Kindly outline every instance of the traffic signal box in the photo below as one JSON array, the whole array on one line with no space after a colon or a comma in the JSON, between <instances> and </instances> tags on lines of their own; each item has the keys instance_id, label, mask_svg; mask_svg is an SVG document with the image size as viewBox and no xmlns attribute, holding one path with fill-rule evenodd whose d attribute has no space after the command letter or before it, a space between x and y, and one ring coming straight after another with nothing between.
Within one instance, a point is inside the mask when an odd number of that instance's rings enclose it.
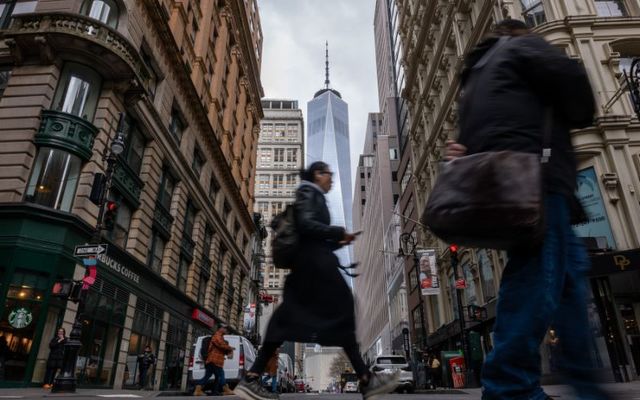
<instances>
[{"instance_id":1,"label":"traffic signal box","mask_svg":"<svg viewBox=\"0 0 640 400\"><path fill-rule=\"evenodd\" d=\"M118 206L115 201L107 201L105 207L105 211L103 217L103 229L109 231L114 230Z\"/></svg>"},{"instance_id":2,"label":"traffic signal box","mask_svg":"<svg viewBox=\"0 0 640 400\"><path fill-rule=\"evenodd\" d=\"M64 279L55 282L52 289L51 295L54 297L60 298L64 300L70 300L74 302L78 302L80 298L83 282Z\"/></svg>"}]
</instances>

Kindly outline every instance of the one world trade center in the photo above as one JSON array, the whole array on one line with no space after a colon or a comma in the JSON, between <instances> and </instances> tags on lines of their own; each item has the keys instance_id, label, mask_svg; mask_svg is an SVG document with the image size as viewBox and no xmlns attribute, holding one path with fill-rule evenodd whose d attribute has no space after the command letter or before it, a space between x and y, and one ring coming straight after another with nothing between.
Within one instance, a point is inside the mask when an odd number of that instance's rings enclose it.
<instances>
[{"instance_id":1,"label":"one world trade center","mask_svg":"<svg viewBox=\"0 0 640 400\"><path fill-rule=\"evenodd\" d=\"M348 232L352 232L352 194L350 160L350 151L348 117L348 106L338 91L330 88L329 73L328 50L327 45L326 56L326 72L325 87L314 94L314 98L307 103L307 141L306 162L307 166L316 161L323 161L330 165L334 173L332 190L326 195L327 203L331 216L331 224L345 227ZM352 261L351 246L336 250L341 265L346 266L350 265ZM352 279L344 274L345 280L352 287Z\"/></svg>"}]
</instances>

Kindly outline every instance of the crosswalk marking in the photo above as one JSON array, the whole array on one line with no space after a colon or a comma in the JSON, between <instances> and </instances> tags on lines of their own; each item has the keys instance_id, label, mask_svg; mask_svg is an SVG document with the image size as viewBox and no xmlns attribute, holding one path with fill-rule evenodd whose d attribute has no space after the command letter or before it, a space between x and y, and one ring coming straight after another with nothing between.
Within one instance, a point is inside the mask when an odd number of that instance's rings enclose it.
<instances>
[{"instance_id":1,"label":"crosswalk marking","mask_svg":"<svg viewBox=\"0 0 640 400\"><path fill-rule=\"evenodd\" d=\"M132 394L108 394L106 395L98 395L98 397L111 398L140 398L143 396Z\"/></svg>"}]
</instances>

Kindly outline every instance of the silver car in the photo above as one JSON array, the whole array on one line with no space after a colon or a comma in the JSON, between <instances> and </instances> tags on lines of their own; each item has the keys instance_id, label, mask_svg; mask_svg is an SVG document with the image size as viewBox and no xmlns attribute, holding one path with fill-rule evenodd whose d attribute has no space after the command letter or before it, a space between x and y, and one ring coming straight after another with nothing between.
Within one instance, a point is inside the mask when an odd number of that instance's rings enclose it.
<instances>
[{"instance_id":1,"label":"silver car","mask_svg":"<svg viewBox=\"0 0 640 400\"><path fill-rule=\"evenodd\" d=\"M409 364L404 356L400 355L383 355L376 357L375 362L371 368L372 371L380 374L400 372L399 381L400 383L396 390L396 391L400 392L413 393L415 389L415 382L411 366Z\"/></svg>"}]
</instances>

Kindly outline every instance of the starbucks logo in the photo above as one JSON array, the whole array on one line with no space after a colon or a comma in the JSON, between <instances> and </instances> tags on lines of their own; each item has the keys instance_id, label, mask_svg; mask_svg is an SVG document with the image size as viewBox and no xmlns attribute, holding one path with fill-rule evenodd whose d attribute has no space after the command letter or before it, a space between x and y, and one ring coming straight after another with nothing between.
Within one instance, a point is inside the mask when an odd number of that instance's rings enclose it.
<instances>
[{"instance_id":1,"label":"starbucks logo","mask_svg":"<svg viewBox=\"0 0 640 400\"><path fill-rule=\"evenodd\" d=\"M32 314L29 309L22 307L14 310L9 314L8 319L9 324L13 327L17 329L24 328L31 324L33 318Z\"/></svg>"}]
</instances>

